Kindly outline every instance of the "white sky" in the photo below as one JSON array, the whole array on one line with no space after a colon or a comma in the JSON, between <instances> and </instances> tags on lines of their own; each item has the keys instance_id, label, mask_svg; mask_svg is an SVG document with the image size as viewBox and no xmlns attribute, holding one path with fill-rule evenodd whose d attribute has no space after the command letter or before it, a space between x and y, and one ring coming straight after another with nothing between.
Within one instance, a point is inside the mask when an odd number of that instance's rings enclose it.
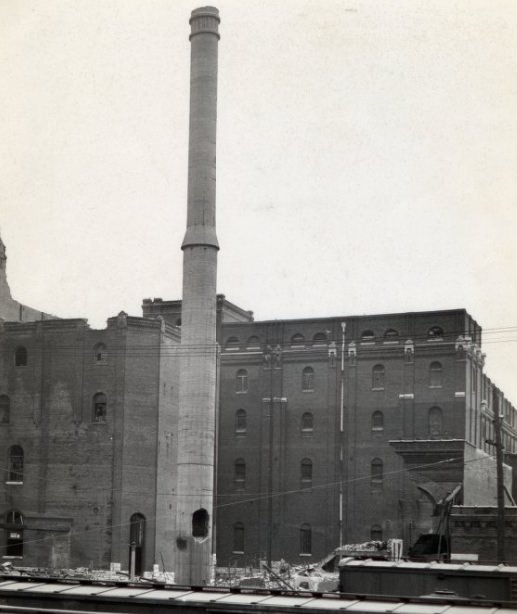
<instances>
[{"instance_id":1,"label":"white sky","mask_svg":"<svg viewBox=\"0 0 517 614\"><path fill-rule=\"evenodd\" d=\"M517 1L504 0L218 0L222 20L219 65L218 176L219 291L260 319L360 314L465 307L484 328L488 375L517 403L517 238ZM122 310L138 316L143 297L181 298L182 239L186 213L189 70L189 15L202 2L169 0L0 0L0 227L8 252L8 276L15 299L63 317L88 317L93 327L103 327L106 319Z\"/></svg>"}]
</instances>

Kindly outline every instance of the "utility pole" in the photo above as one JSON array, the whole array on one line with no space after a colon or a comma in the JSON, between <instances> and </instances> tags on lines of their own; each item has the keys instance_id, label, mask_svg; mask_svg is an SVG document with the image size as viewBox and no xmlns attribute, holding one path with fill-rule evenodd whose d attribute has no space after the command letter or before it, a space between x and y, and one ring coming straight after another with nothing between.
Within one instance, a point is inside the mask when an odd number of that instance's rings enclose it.
<instances>
[{"instance_id":1,"label":"utility pole","mask_svg":"<svg viewBox=\"0 0 517 614\"><path fill-rule=\"evenodd\" d=\"M267 533L266 558L268 570L271 570L272 562L273 521L273 463L274 421L274 405L273 382L273 366L274 356L272 347L268 346L265 355L266 363L269 367L269 377L268 428L268 471L267 490L268 494L267 505Z\"/></svg>"},{"instance_id":2,"label":"utility pole","mask_svg":"<svg viewBox=\"0 0 517 614\"><path fill-rule=\"evenodd\" d=\"M504 491L503 454L502 431L502 421L504 416L501 412L499 402L499 392L495 385L492 389L492 403L494 434L494 440L486 440L487 443L495 447L496 460L497 502L496 534L497 542L497 559L498 563L505 563L505 514Z\"/></svg>"}]
</instances>

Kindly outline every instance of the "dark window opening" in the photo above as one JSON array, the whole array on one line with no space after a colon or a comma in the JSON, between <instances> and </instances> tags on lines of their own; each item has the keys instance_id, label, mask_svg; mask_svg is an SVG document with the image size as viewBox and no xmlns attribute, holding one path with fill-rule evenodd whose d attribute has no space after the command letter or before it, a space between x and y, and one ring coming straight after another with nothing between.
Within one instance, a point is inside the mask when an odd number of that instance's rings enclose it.
<instances>
[{"instance_id":1,"label":"dark window opening","mask_svg":"<svg viewBox=\"0 0 517 614\"><path fill-rule=\"evenodd\" d=\"M226 344L226 349L238 349L239 347L239 340L237 337L233 336L229 338L228 337Z\"/></svg>"},{"instance_id":2,"label":"dark window opening","mask_svg":"<svg viewBox=\"0 0 517 614\"><path fill-rule=\"evenodd\" d=\"M388 329L387 329L384 335L385 339L390 340L394 340L398 338L399 334L397 330L392 328Z\"/></svg>"},{"instance_id":3,"label":"dark window opening","mask_svg":"<svg viewBox=\"0 0 517 614\"><path fill-rule=\"evenodd\" d=\"M260 346L260 341L259 337L255 336L251 336L247 341L247 344L246 344L248 348L259 348Z\"/></svg>"},{"instance_id":4,"label":"dark window opening","mask_svg":"<svg viewBox=\"0 0 517 614\"><path fill-rule=\"evenodd\" d=\"M313 418L313 414L309 412L305 412L302 416L301 427L302 431L308 432L312 432L313 430L314 423Z\"/></svg>"},{"instance_id":5,"label":"dark window opening","mask_svg":"<svg viewBox=\"0 0 517 614\"><path fill-rule=\"evenodd\" d=\"M23 482L24 474L24 452L21 446L15 445L10 447L8 457L8 482L16 482L20 483Z\"/></svg>"},{"instance_id":6,"label":"dark window opening","mask_svg":"<svg viewBox=\"0 0 517 614\"><path fill-rule=\"evenodd\" d=\"M235 424L235 431L238 433L246 433L247 429L247 415L245 409L240 409L236 411Z\"/></svg>"},{"instance_id":7,"label":"dark window opening","mask_svg":"<svg viewBox=\"0 0 517 614\"><path fill-rule=\"evenodd\" d=\"M306 485L312 483L313 473L313 464L310 458L304 458L301 462L301 478L302 482Z\"/></svg>"},{"instance_id":8,"label":"dark window opening","mask_svg":"<svg viewBox=\"0 0 517 614\"><path fill-rule=\"evenodd\" d=\"M93 422L101 423L106 421L107 413L107 401L106 396L102 393L96 393L93 398L93 413L92 418Z\"/></svg>"},{"instance_id":9,"label":"dark window opening","mask_svg":"<svg viewBox=\"0 0 517 614\"><path fill-rule=\"evenodd\" d=\"M234 464L234 480L237 484L239 488L244 488L246 477L246 464L243 458L236 460Z\"/></svg>"},{"instance_id":10,"label":"dark window opening","mask_svg":"<svg viewBox=\"0 0 517 614\"><path fill-rule=\"evenodd\" d=\"M200 508L193 513L192 518L192 536L195 538L204 538L208 536L209 526L209 516L208 512L204 508Z\"/></svg>"},{"instance_id":11,"label":"dark window opening","mask_svg":"<svg viewBox=\"0 0 517 614\"><path fill-rule=\"evenodd\" d=\"M428 417L428 429L430 437L439 437L442 435L443 425L443 415L442 410L438 407L433 407L429 410Z\"/></svg>"},{"instance_id":12,"label":"dark window opening","mask_svg":"<svg viewBox=\"0 0 517 614\"><path fill-rule=\"evenodd\" d=\"M362 341L373 341L375 340L375 336L373 331L371 330L366 330L361 333L361 337Z\"/></svg>"},{"instance_id":13,"label":"dark window opening","mask_svg":"<svg viewBox=\"0 0 517 614\"><path fill-rule=\"evenodd\" d=\"M300 554L304 554L306 555L312 553L312 533L310 524L302 524L300 528Z\"/></svg>"},{"instance_id":14,"label":"dark window opening","mask_svg":"<svg viewBox=\"0 0 517 614\"><path fill-rule=\"evenodd\" d=\"M314 371L311 367L307 367L303 369L302 376L302 391L314 391Z\"/></svg>"},{"instance_id":15,"label":"dark window opening","mask_svg":"<svg viewBox=\"0 0 517 614\"><path fill-rule=\"evenodd\" d=\"M0 395L0 424L8 424L10 421L10 398L6 395Z\"/></svg>"},{"instance_id":16,"label":"dark window opening","mask_svg":"<svg viewBox=\"0 0 517 614\"><path fill-rule=\"evenodd\" d=\"M98 343L94 348L94 359L96 363L105 363L107 359L107 348L105 344L103 343Z\"/></svg>"},{"instance_id":17,"label":"dark window opening","mask_svg":"<svg viewBox=\"0 0 517 614\"><path fill-rule=\"evenodd\" d=\"M233 529L233 552L244 552L244 524L241 522L235 522Z\"/></svg>"},{"instance_id":18,"label":"dark window opening","mask_svg":"<svg viewBox=\"0 0 517 614\"><path fill-rule=\"evenodd\" d=\"M377 390L384 389L385 383L385 370L383 365L379 364L373 367L372 374L372 388Z\"/></svg>"},{"instance_id":19,"label":"dark window opening","mask_svg":"<svg viewBox=\"0 0 517 614\"><path fill-rule=\"evenodd\" d=\"M432 326L428 331L428 337L433 338L439 338L443 336L443 330L441 327L437 326Z\"/></svg>"},{"instance_id":20,"label":"dark window opening","mask_svg":"<svg viewBox=\"0 0 517 614\"><path fill-rule=\"evenodd\" d=\"M378 486L382 485L383 481L383 463L381 459L377 458L372 460L371 467L371 486Z\"/></svg>"},{"instance_id":21,"label":"dark window opening","mask_svg":"<svg viewBox=\"0 0 517 614\"><path fill-rule=\"evenodd\" d=\"M372 415L372 430L376 431L380 431L384 429L384 417L382 412L380 411L375 411Z\"/></svg>"},{"instance_id":22,"label":"dark window opening","mask_svg":"<svg viewBox=\"0 0 517 614\"><path fill-rule=\"evenodd\" d=\"M246 393L248 390L248 372L244 369L239 369L236 374L236 393Z\"/></svg>"},{"instance_id":23,"label":"dark window opening","mask_svg":"<svg viewBox=\"0 0 517 614\"><path fill-rule=\"evenodd\" d=\"M305 336L300 333L295 333L291 338L291 345L303 345L305 342Z\"/></svg>"},{"instance_id":24,"label":"dark window opening","mask_svg":"<svg viewBox=\"0 0 517 614\"><path fill-rule=\"evenodd\" d=\"M443 372L442 363L435 361L430 364L429 371L429 387L442 387L442 370Z\"/></svg>"},{"instance_id":25,"label":"dark window opening","mask_svg":"<svg viewBox=\"0 0 517 614\"><path fill-rule=\"evenodd\" d=\"M5 519L6 519L4 532L5 534L5 545L6 543L5 554L8 557L23 557L23 527L24 523L22 514L14 509L6 513Z\"/></svg>"},{"instance_id":26,"label":"dark window opening","mask_svg":"<svg viewBox=\"0 0 517 614\"><path fill-rule=\"evenodd\" d=\"M145 517L139 513L134 513L130 519L130 568L131 566L131 557L134 556L134 572L137 576L141 576L144 570L145 537Z\"/></svg>"},{"instance_id":27,"label":"dark window opening","mask_svg":"<svg viewBox=\"0 0 517 614\"><path fill-rule=\"evenodd\" d=\"M381 526L376 524L371 526L370 535L370 539L374 541L382 541L383 537L383 533L382 528Z\"/></svg>"},{"instance_id":28,"label":"dark window opening","mask_svg":"<svg viewBox=\"0 0 517 614\"><path fill-rule=\"evenodd\" d=\"M27 366L28 359L28 355L27 350L25 347L21 346L15 349L15 366L19 367L20 366Z\"/></svg>"}]
</instances>

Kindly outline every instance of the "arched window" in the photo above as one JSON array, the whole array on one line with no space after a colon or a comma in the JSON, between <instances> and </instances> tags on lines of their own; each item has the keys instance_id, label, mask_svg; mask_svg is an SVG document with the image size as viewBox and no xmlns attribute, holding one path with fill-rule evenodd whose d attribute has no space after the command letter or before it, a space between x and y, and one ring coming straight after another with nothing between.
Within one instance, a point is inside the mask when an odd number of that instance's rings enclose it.
<instances>
[{"instance_id":1,"label":"arched window","mask_svg":"<svg viewBox=\"0 0 517 614\"><path fill-rule=\"evenodd\" d=\"M241 434L246 433L247 429L247 415L245 409L240 409L236 411L235 420L235 432Z\"/></svg>"},{"instance_id":2,"label":"arched window","mask_svg":"<svg viewBox=\"0 0 517 614\"><path fill-rule=\"evenodd\" d=\"M249 349L255 349L260 348L260 340L258 336L253 335L249 337L245 346Z\"/></svg>"},{"instance_id":3,"label":"arched window","mask_svg":"<svg viewBox=\"0 0 517 614\"><path fill-rule=\"evenodd\" d=\"M312 534L311 525L307 523L303 523L300 528L300 554L304 555L308 555L312 554Z\"/></svg>"},{"instance_id":4,"label":"arched window","mask_svg":"<svg viewBox=\"0 0 517 614\"><path fill-rule=\"evenodd\" d=\"M244 524L241 522L236 522L233 527L233 553L244 553Z\"/></svg>"},{"instance_id":5,"label":"arched window","mask_svg":"<svg viewBox=\"0 0 517 614\"><path fill-rule=\"evenodd\" d=\"M372 388L376 390L384 389L385 385L385 370L383 364L378 364L373 367L372 372Z\"/></svg>"},{"instance_id":6,"label":"arched window","mask_svg":"<svg viewBox=\"0 0 517 614\"><path fill-rule=\"evenodd\" d=\"M429 369L429 387L442 387L442 375L443 369L441 363L437 361L433 361L435 362L431 362Z\"/></svg>"},{"instance_id":7,"label":"arched window","mask_svg":"<svg viewBox=\"0 0 517 614\"><path fill-rule=\"evenodd\" d=\"M291 345L304 345L305 341L305 339L304 335L300 333L295 333L291 338Z\"/></svg>"},{"instance_id":8,"label":"arched window","mask_svg":"<svg viewBox=\"0 0 517 614\"><path fill-rule=\"evenodd\" d=\"M24 346L20 346L16 348L15 353L15 365L16 367L23 366L27 366L28 360L28 355L27 350Z\"/></svg>"},{"instance_id":9,"label":"arched window","mask_svg":"<svg viewBox=\"0 0 517 614\"><path fill-rule=\"evenodd\" d=\"M392 341L397 340L399 336L399 332L395 329L394 328L390 328L385 331L384 336L385 340L388 341Z\"/></svg>"},{"instance_id":10,"label":"arched window","mask_svg":"<svg viewBox=\"0 0 517 614\"><path fill-rule=\"evenodd\" d=\"M374 458L371 463L371 485L378 487L382 485L383 481L383 461L378 458Z\"/></svg>"},{"instance_id":11,"label":"arched window","mask_svg":"<svg viewBox=\"0 0 517 614\"><path fill-rule=\"evenodd\" d=\"M364 341L374 341L375 339L375 335L373 331L369 329L365 330L361 333L361 340Z\"/></svg>"},{"instance_id":12,"label":"arched window","mask_svg":"<svg viewBox=\"0 0 517 614\"><path fill-rule=\"evenodd\" d=\"M134 557L134 571L137 576L141 576L144 570L145 536L145 517L139 513L135 513L130 518L130 557L129 559L131 568L132 557Z\"/></svg>"},{"instance_id":13,"label":"arched window","mask_svg":"<svg viewBox=\"0 0 517 614\"><path fill-rule=\"evenodd\" d=\"M10 398L6 395L0 395L0 424L8 424L10 421Z\"/></svg>"},{"instance_id":14,"label":"arched window","mask_svg":"<svg viewBox=\"0 0 517 614\"><path fill-rule=\"evenodd\" d=\"M5 516L5 527L4 531L6 544L5 553L6 557L23 557L23 529L24 523L22 514L18 511L14 510L9 510Z\"/></svg>"},{"instance_id":15,"label":"arched window","mask_svg":"<svg viewBox=\"0 0 517 614\"><path fill-rule=\"evenodd\" d=\"M302 414L301 425L301 430L305 432L312 432L313 430L313 414L310 412L306 412Z\"/></svg>"},{"instance_id":16,"label":"arched window","mask_svg":"<svg viewBox=\"0 0 517 614\"><path fill-rule=\"evenodd\" d=\"M311 367L305 367L302 372L302 391L314 391L314 369Z\"/></svg>"},{"instance_id":17,"label":"arched window","mask_svg":"<svg viewBox=\"0 0 517 614\"><path fill-rule=\"evenodd\" d=\"M235 350L239 349L239 340L236 336L232 336L227 339L226 344L226 349L229 350Z\"/></svg>"},{"instance_id":18,"label":"arched window","mask_svg":"<svg viewBox=\"0 0 517 614\"><path fill-rule=\"evenodd\" d=\"M246 464L243 458L238 458L234 463L234 482L238 488L244 488L246 479Z\"/></svg>"},{"instance_id":19,"label":"arched window","mask_svg":"<svg viewBox=\"0 0 517 614\"><path fill-rule=\"evenodd\" d=\"M248 372L244 369L239 369L236 374L236 393L248 393Z\"/></svg>"},{"instance_id":20,"label":"arched window","mask_svg":"<svg viewBox=\"0 0 517 614\"><path fill-rule=\"evenodd\" d=\"M384 417L382 412L380 411L375 411L372 415L372 430L375 431L382 431L384 428Z\"/></svg>"},{"instance_id":21,"label":"arched window","mask_svg":"<svg viewBox=\"0 0 517 614\"><path fill-rule=\"evenodd\" d=\"M313 337L313 344L316 345L322 345L326 344L327 340L327 335L323 332L317 332Z\"/></svg>"},{"instance_id":22,"label":"arched window","mask_svg":"<svg viewBox=\"0 0 517 614\"><path fill-rule=\"evenodd\" d=\"M22 483L24 480L24 452L22 447L18 445L14 445L9 448L8 455L8 468L7 481L10 482Z\"/></svg>"},{"instance_id":23,"label":"arched window","mask_svg":"<svg viewBox=\"0 0 517 614\"><path fill-rule=\"evenodd\" d=\"M107 360L107 346L103 343L99 343L94 346L94 362L97 364L105 364Z\"/></svg>"},{"instance_id":24,"label":"arched window","mask_svg":"<svg viewBox=\"0 0 517 614\"><path fill-rule=\"evenodd\" d=\"M105 394L100 392L93 395L92 410L92 421L98 423L102 423L106 422L107 412L107 400Z\"/></svg>"},{"instance_id":25,"label":"arched window","mask_svg":"<svg viewBox=\"0 0 517 614\"><path fill-rule=\"evenodd\" d=\"M209 532L209 515L206 509L201 508L192 513L192 536L195 538L202 539L207 537Z\"/></svg>"},{"instance_id":26,"label":"arched window","mask_svg":"<svg viewBox=\"0 0 517 614\"><path fill-rule=\"evenodd\" d=\"M181 318L177 318L177 319L175 323L176 326L181 327L182 323L182 322Z\"/></svg>"},{"instance_id":27,"label":"arched window","mask_svg":"<svg viewBox=\"0 0 517 614\"><path fill-rule=\"evenodd\" d=\"M428 329L428 333L427 333L429 338L439 338L443 337L443 329L439 326L433 326Z\"/></svg>"},{"instance_id":28,"label":"arched window","mask_svg":"<svg viewBox=\"0 0 517 614\"><path fill-rule=\"evenodd\" d=\"M440 408L435 406L430 409L428 413L428 429L430 437L438 437L442 435L443 423L443 414Z\"/></svg>"},{"instance_id":29,"label":"arched window","mask_svg":"<svg viewBox=\"0 0 517 614\"><path fill-rule=\"evenodd\" d=\"M300 465L301 479L302 483L306 486L312 484L313 472L313 464L311 459L307 458L303 458Z\"/></svg>"},{"instance_id":30,"label":"arched window","mask_svg":"<svg viewBox=\"0 0 517 614\"><path fill-rule=\"evenodd\" d=\"M370 539L373 541L382 541L383 537L383 533L381 525L375 524L371 526L370 533Z\"/></svg>"}]
</instances>

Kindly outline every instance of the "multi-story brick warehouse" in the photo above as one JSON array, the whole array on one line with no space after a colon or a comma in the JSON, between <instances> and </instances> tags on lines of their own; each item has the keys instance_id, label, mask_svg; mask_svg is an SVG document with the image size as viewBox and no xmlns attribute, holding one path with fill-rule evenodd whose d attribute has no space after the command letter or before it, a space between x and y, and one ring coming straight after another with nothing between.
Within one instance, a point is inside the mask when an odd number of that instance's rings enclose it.
<instances>
[{"instance_id":1,"label":"multi-story brick warehouse","mask_svg":"<svg viewBox=\"0 0 517 614\"><path fill-rule=\"evenodd\" d=\"M243 311L219 296L220 387L219 432L217 472L217 550L219 562L250 563L260 557L295 560L311 556L317 559L341 543L399 536L407 543L431 528L433 505L462 482L464 489L457 500L469 505L495 503L495 466L487 439L493 438L490 381L483 372L484 356L481 351L481 327L462 309L457 310L350 317L254 322L250 312ZM179 324L180 302L144 301L144 316L162 315L168 322ZM506 452L516 452L516 410L501 395L504 412L503 434Z\"/></svg>"},{"instance_id":2,"label":"multi-story brick warehouse","mask_svg":"<svg viewBox=\"0 0 517 614\"><path fill-rule=\"evenodd\" d=\"M178 331L160 321L120 316L110 319L105 330L91 330L85 320L51 320L31 322L4 322L0 327L0 445L3 457L0 487L0 504L3 533L1 556L22 560L24 565L59 567L91 565L106 568L111 561L127 561L130 542L135 540L137 571L167 555L168 505L174 482L176 462L171 449L177 411L175 377L177 356L170 350L179 340Z\"/></svg>"},{"instance_id":3,"label":"multi-story brick warehouse","mask_svg":"<svg viewBox=\"0 0 517 614\"><path fill-rule=\"evenodd\" d=\"M317 559L340 543L401 536L407 543L432 526L432 504L461 482L464 504L493 504L495 495L493 462L485 439L491 437L492 419L488 380L483 371L480 328L464 310L335 318L254 322L252 315L218 296L218 334L220 346L217 476L217 550L219 563L249 563L259 558ZM29 308L16 311L27 321L3 321L0 330L0 447L4 456L4 479L0 481L0 515L3 529L2 556L27 565L59 567L87 565L106 567L111 560L128 566L130 542L135 542L138 572L157 562L170 568L176 459L178 344L180 337L180 301L144 300L142 319L119 314L102 330L89 329L86 320L28 320ZM507 451L516 452L516 410L501 396L504 410L503 434Z\"/></svg>"}]
</instances>

